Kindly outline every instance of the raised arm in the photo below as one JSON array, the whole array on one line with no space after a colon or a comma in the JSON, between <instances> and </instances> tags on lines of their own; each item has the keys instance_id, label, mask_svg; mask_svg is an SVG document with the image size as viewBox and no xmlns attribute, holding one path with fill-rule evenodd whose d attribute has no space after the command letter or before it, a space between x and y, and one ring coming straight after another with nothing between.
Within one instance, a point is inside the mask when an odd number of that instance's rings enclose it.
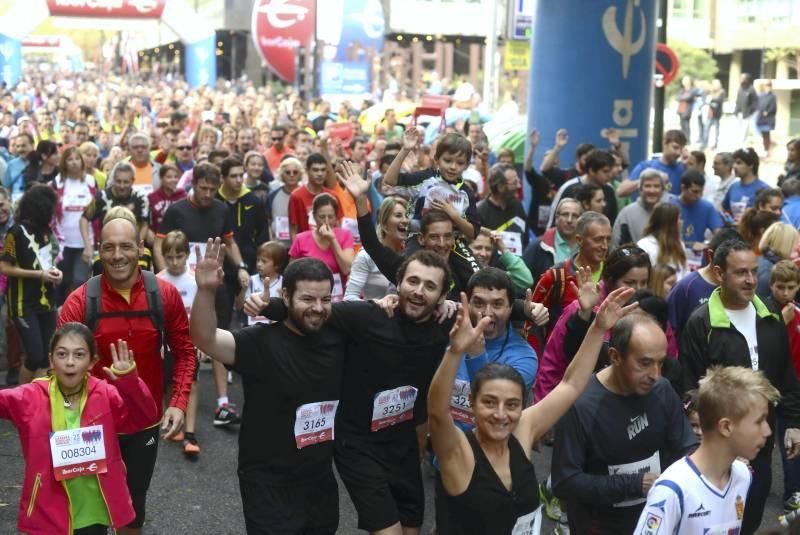
<instances>
[{"instance_id":1,"label":"raised arm","mask_svg":"<svg viewBox=\"0 0 800 535\"><path fill-rule=\"evenodd\" d=\"M567 130L562 128L556 132L555 145L551 150L547 151L541 165L540 172L545 173L557 165L559 153L568 143L568 134Z\"/></svg>"},{"instance_id":2,"label":"raised arm","mask_svg":"<svg viewBox=\"0 0 800 535\"><path fill-rule=\"evenodd\" d=\"M394 159L388 169L383 178L384 184L391 186L397 186L399 175L401 171L404 160L417 146L419 142L419 134L416 128L410 128L405 130L403 137L403 145L400 151Z\"/></svg>"},{"instance_id":3,"label":"raised arm","mask_svg":"<svg viewBox=\"0 0 800 535\"><path fill-rule=\"evenodd\" d=\"M234 363L236 346L234 338L230 332L217 328L217 321L215 305L215 294L218 287L222 285L224 280L223 265L223 260L225 256L225 246L221 244L220 239L216 237L213 241L209 238L205 254L196 265L195 274L197 285L197 293L192 308L190 319L190 330L192 339L197 348L221 363L230 365ZM199 246L194 253L200 258Z\"/></svg>"},{"instance_id":4,"label":"raised arm","mask_svg":"<svg viewBox=\"0 0 800 535\"><path fill-rule=\"evenodd\" d=\"M630 311L638 307L638 303L624 306L634 293L632 288L619 288L611 293L602 304L576 356L567 368L562 380L553 390L538 403L526 409L521 416L520 423L515 433L526 451L563 416L574 403L586 386L594 370L602 345L605 332ZM586 280L588 274L584 272L580 274L582 280ZM587 267L580 270L589 271Z\"/></svg>"}]
</instances>

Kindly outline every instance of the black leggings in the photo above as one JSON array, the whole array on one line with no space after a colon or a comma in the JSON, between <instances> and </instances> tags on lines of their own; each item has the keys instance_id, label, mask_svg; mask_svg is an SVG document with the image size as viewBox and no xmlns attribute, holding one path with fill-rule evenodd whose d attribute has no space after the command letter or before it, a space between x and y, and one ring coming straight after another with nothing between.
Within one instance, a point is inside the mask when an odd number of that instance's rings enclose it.
<instances>
[{"instance_id":1,"label":"black leggings","mask_svg":"<svg viewBox=\"0 0 800 535\"><path fill-rule=\"evenodd\" d=\"M73 530L73 535L108 535L108 526L103 525L99 524L93 524L93 525Z\"/></svg>"},{"instance_id":2,"label":"black leggings","mask_svg":"<svg viewBox=\"0 0 800 535\"><path fill-rule=\"evenodd\" d=\"M53 311L30 314L14 318L15 325L21 338L25 353L24 365L29 371L34 372L39 369L47 369L49 365L48 352L50 340L55 330L57 315L57 311Z\"/></svg>"}]
</instances>

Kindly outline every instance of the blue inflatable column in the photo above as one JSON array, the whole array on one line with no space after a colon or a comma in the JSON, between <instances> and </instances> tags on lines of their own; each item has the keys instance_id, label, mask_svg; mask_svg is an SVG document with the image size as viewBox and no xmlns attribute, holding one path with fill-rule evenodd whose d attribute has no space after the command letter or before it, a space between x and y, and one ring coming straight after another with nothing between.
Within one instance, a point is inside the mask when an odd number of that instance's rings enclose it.
<instances>
[{"instance_id":1,"label":"blue inflatable column","mask_svg":"<svg viewBox=\"0 0 800 535\"><path fill-rule=\"evenodd\" d=\"M22 66L22 53L21 40L4 34L0 33L0 77L9 89L13 87L21 80Z\"/></svg>"},{"instance_id":2,"label":"blue inflatable column","mask_svg":"<svg viewBox=\"0 0 800 535\"><path fill-rule=\"evenodd\" d=\"M190 87L195 88L201 86L214 86L217 77L216 68L216 40L214 34L208 37L192 43L186 43L185 48L185 65L186 71L185 76Z\"/></svg>"},{"instance_id":3,"label":"blue inflatable column","mask_svg":"<svg viewBox=\"0 0 800 535\"><path fill-rule=\"evenodd\" d=\"M563 168L573 163L577 144L586 142L605 147L608 143L603 136L604 129L612 127L621 132L621 141L627 144L633 165L647 156L656 37L657 0L559 0L537 2L533 22L528 101L528 129L537 128L541 135L541 149L535 161L539 163L544 151L553 146L556 130L566 128L569 132L569 144L561 154Z\"/></svg>"}]
</instances>

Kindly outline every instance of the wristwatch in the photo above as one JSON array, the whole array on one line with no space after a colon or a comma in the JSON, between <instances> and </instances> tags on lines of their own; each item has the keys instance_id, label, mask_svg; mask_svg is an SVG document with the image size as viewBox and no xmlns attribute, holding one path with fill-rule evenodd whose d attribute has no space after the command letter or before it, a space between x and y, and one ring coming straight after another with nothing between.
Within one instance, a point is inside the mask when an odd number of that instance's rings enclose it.
<instances>
[{"instance_id":1,"label":"wristwatch","mask_svg":"<svg viewBox=\"0 0 800 535\"><path fill-rule=\"evenodd\" d=\"M241 262L238 264L238 268L241 269L243 269L247 271L248 269L247 265L245 262Z\"/></svg>"}]
</instances>

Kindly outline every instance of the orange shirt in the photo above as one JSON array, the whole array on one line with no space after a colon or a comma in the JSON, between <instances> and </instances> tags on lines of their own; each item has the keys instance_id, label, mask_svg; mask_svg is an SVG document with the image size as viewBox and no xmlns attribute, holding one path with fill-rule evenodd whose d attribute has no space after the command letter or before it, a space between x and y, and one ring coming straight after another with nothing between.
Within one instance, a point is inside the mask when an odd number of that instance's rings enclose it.
<instances>
[{"instance_id":1,"label":"orange shirt","mask_svg":"<svg viewBox=\"0 0 800 535\"><path fill-rule=\"evenodd\" d=\"M136 165L133 161L130 161L133 167L135 172L134 179L134 185L152 185L153 181L153 168L152 163L148 162L146 166L140 167Z\"/></svg>"}]
</instances>

